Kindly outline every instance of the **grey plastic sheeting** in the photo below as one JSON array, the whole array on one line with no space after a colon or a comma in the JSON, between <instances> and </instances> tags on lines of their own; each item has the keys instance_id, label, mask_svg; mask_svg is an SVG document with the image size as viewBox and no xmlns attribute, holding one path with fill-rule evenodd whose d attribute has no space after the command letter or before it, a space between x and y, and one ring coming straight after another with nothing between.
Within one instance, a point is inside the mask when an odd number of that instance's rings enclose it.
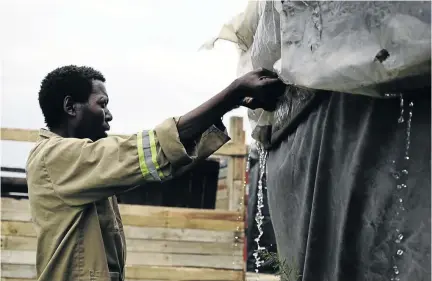
<instances>
[{"instance_id":1,"label":"grey plastic sheeting","mask_svg":"<svg viewBox=\"0 0 432 281\"><path fill-rule=\"evenodd\" d=\"M410 281L425 281L431 279L431 98L429 87L415 93L405 95L403 105L404 123L399 123L401 108L399 99L386 100L341 93L322 93L323 99L294 130L269 152L267 171L268 201L280 257L294 273L296 269L302 276L297 280L308 281L365 281L397 280ZM412 109L411 128L408 135L408 117ZM409 140L408 159L406 154L407 140Z\"/></svg>"},{"instance_id":2,"label":"grey plastic sheeting","mask_svg":"<svg viewBox=\"0 0 432 281\"><path fill-rule=\"evenodd\" d=\"M392 91L395 87L382 87L382 84L388 84L393 81L430 72L431 46L431 8L430 1L250 1L245 11L223 27L216 39L206 46L210 46L218 39L231 41L237 44L242 51L238 71L239 75L260 67L277 70L286 84L313 90L324 90L375 96L382 96L385 90ZM253 131L257 127L273 124L273 115L261 110L249 111L249 117Z\"/></svg>"}]
</instances>

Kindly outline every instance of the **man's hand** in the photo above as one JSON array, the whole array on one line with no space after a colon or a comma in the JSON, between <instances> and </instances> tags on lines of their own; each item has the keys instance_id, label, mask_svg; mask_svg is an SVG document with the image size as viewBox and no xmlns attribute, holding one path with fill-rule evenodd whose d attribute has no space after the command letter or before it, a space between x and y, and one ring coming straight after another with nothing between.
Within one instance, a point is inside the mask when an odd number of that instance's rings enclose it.
<instances>
[{"instance_id":1,"label":"man's hand","mask_svg":"<svg viewBox=\"0 0 432 281\"><path fill-rule=\"evenodd\" d=\"M247 107L251 109L262 108L267 111L274 111L279 97L284 94L285 86L283 83L274 72L264 69L258 69L247 74L237 79L232 85L236 88L235 92L239 99L239 105Z\"/></svg>"},{"instance_id":2,"label":"man's hand","mask_svg":"<svg viewBox=\"0 0 432 281\"><path fill-rule=\"evenodd\" d=\"M207 129L213 124L220 122L221 117L226 113L235 108L241 105L252 109L261 108L268 111L274 111L278 98L284 93L285 86L275 73L264 69L260 69L251 72L239 78L224 90L193 110L180 117L177 126L180 140L184 144L194 141Z\"/></svg>"}]
</instances>

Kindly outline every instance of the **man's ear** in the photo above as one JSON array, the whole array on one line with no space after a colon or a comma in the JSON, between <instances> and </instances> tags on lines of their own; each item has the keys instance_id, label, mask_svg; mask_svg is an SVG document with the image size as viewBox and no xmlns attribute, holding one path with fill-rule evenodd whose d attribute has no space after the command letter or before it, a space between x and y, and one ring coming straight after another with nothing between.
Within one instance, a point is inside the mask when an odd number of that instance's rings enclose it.
<instances>
[{"instance_id":1,"label":"man's ear","mask_svg":"<svg viewBox=\"0 0 432 281\"><path fill-rule=\"evenodd\" d=\"M70 116L76 116L76 105L71 96L67 96L64 98L63 107L64 112Z\"/></svg>"}]
</instances>

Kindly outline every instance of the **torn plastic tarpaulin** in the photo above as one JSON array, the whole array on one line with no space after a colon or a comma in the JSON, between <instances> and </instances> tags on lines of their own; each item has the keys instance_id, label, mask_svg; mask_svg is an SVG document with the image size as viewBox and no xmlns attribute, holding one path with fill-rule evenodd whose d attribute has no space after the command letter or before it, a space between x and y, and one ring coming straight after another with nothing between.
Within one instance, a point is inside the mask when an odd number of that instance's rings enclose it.
<instances>
[{"instance_id":1,"label":"torn plastic tarpaulin","mask_svg":"<svg viewBox=\"0 0 432 281\"><path fill-rule=\"evenodd\" d=\"M205 46L210 47L218 39L228 40L237 44L241 52L238 70L238 76L260 67L276 70L285 83L312 90L325 90L373 96L383 96L382 85L405 78L419 76L430 73L431 43L430 15L431 11L430 1L413 2L408 1L263 1L250 1L245 11L228 24L224 25L218 37ZM260 110L248 111L252 128L273 124L273 114Z\"/></svg>"}]
</instances>

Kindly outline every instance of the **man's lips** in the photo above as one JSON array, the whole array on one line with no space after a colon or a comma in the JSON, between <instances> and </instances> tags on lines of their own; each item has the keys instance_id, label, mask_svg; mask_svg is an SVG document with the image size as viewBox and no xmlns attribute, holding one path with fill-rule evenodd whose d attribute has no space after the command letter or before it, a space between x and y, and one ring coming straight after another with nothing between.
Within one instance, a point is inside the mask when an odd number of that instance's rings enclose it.
<instances>
[{"instance_id":1,"label":"man's lips","mask_svg":"<svg viewBox=\"0 0 432 281\"><path fill-rule=\"evenodd\" d=\"M103 127L105 131L109 131L110 129L110 125L106 124L104 124Z\"/></svg>"}]
</instances>

